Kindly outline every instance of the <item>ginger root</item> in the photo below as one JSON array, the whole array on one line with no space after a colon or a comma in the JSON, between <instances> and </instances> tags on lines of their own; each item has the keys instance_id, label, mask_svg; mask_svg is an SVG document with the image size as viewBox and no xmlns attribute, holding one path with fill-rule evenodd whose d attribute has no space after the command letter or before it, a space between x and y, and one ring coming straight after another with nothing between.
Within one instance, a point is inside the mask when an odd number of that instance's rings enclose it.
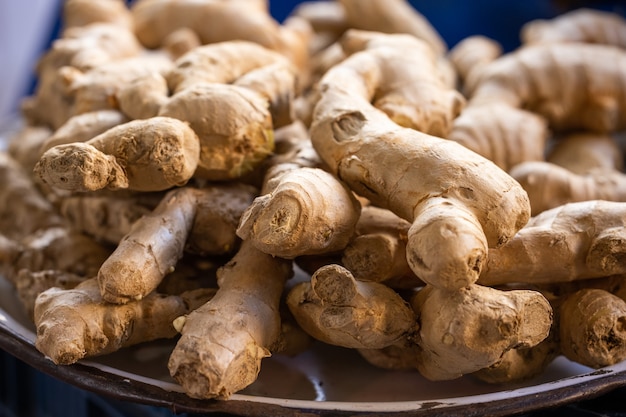
<instances>
[{"instance_id":1,"label":"ginger root","mask_svg":"<svg viewBox=\"0 0 626 417\"><path fill-rule=\"evenodd\" d=\"M87 141L55 146L44 152L34 169L43 182L57 188L73 191L93 191L105 188L116 189L123 188L140 191L160 191L186 184L197 168L200 148L198 137L192 129L185 123L173 118L163 117L156 117L145 120L134 120L124 124L118 125Z\"/></svg>"},{"instance_id":2,"label":"ginger root","mask_svg":"<svg viewBox=\"0 0 626 417\"><path fill-rule=\"evenodd\" d=\"M534 113L497 102L474 105L468 105L454 121L447 139L452 140L485 157L507 172L517 165L527 161L543 161L545 157L545 151L549 136L548 122L542 117Z\"/></svg>"},{"instance_id":3,"label":"ginger root","mask_svg":"<svg viewBox=\"0 0 626 417\"><path fill-rule=\"evenodd\" d=\"M416 330L416 318L408 303L393 290L383 284L356 280L348 270L338 265L330 265L322 266L313 274L310 281L297 284L289 291L286 302L298 324L309 334L317 339L330 344L351 348L364 349L381 349L394 344Z\"/></svg>"},{"instance_id":4,"label":"ginger root","mask_svg":"<svg viewBox=\"0 0 626 417\"><path fill-rule=\"evenodd\" d=\"M605 44L623 48L626 47L626 21L618 13L588 8L578 8L548 20L544 19L531 20L523 25L520 32L520 36L523 44L552 43L577 42Z\"/></svg>"},{"instance_id":5,"label":"ginger root","mask_svg":"<svg viewBox=\"0 0 626 417\"><path fill-rule=\"evenodd\" d=\"M599 368L612 365L626 359L626 302L617 296L603 289L586 288L578 291L565 297L560 306L560 313L559 332L561 352L569 359L593 368Z\"/></svg>"},{"instance_id":6,"label":"ginger root","mask_svg":"<svg viewBox=\"0 0 626 417\"><path fill-rule=\"evenodd\" d=\"M601 169L591 170L584 174L577 174L565 168L549 162L539 161L527 161L516 165L510 169L509 174L526 190L531 205L532 215L537 215L547 210L571 203L599 200L622 202L626 200L626 175L620 171Z\"/></svg>"},{"instance_id":7,"label":"ginger root","mask_svg":"<svg viewBox=\"0 0 626 417\"><path fill-rule=\"evenodd\" d=\"M534 216L509 242L498 248L490 249L487 262L477 282L484 285L494 285L518 282L521 280L527 284L552 283L603 277L624 273L626 268L622 261L625 248L624 227L626 202L587 201L563 205Z\"/></svg>"},{"instance_id":8,"label":"ginger root","mask_svg":"<svg viewBox=\"0 0 626 417\"><path fill-rule=\"evenodd\" d=\"M34 183L29 175L17 161L6 152L0 152L0 200L4 202L0 207L0 229L2 234L10 238L17 238L21 236L26 236L39 230L62 225L64 220L58 214L52 203L43 195Z\"/></svg>"},{"instance_id":9,"label":"ginger root","mask_svg":"<svg viewBox=\"0 0 626 417\"><path fill-rule=\"evenodd\" d=\"M456 143L399 126L370 104L365 87L366 73L363 79L348 76L359 54L354 54L325 74L319 85L321 99L316 106L311 132L312 142L319 155L335 174L354 191L377 205L388 209L412 223L408 236L407 259L414 273L424 281L448 288L462 288L477 280L487 256L487 248L500 246L510 239L529 219L530 209L526 193L511 177L490 161ZM393 65L394 60L389 60L384 65Z\"/></svg>"},{"instance_id":10,"label":"ginger root","mask_svg":"<svg viewBox=\"0 0 626 417\"><path fill-rule=\"evenodd\" d=\"M148 214L134 222L130 230L119 243L113 252L100 267L97 276L103 299L112 303L122 303L143 298L155 290L166 275L172 272L185 251L205 255L209 254L220 255L233 253L237 248L239 242L235 232L239 219L252 200L256 192L252 187L240 185L231 187L217 186L208 186L204 188L182 187L168 192L157 206Z\"/></svg>"},{"instance_id":11,"label":"ginger root","mask_svg":"<svg viewBox=\"0 0 626 417\"><path fill-rule=\"evenodd\" d=\"M259 373L262 359L270 355L271 348L280 340L281 326L279 306L285 282L293 273L290 261L268 255L258 250L245 240L240 249L230 262L218 271L218 291L212 299L186 316L174 321L182 335L170 356L168 366L171 375L184 389L187 394L193 398L205 399L209 398L228 399L233 393L246 387L255 381Z\"/></svg>"},{"instance_id":12,"label":"ginger root","mask_svg":"<svg viewBox=\"0 0 626 417\"><path fill-rule=\"evenodd\" d=\"M394 288L412 288L422 286L423 282L415 275L408 264L406 257L406 247L408 232L411 225L408 221L397 216L389 210L367 204L362 208L356 228L355 235L342 252L341 257L341 264L353 274L357 280L380 282Z\"/></svg>"},{"instance_id":13,"label":"ginger root","mask_svg":"<svg viewBox=\"0 0 626 417\"><path fill-rule=\"evenodd\" d=\"M154 293L140 301L136 301L123 305L112 305L103 301L96 280L92 278L69 290L52 288L40 294L36 301L34 313L34 319L37 329L36 348L56 364L66 365L74 363L83 358L106 354L118 350L123 347L161 338L171 338L177 335L172 323L175 318L190 311L206 302L215 292L209 289L202 289L176 296L172 295L166 296Z\"/></svg>"},{"instance_id":14,"label":"ginger root","mask_svg":"<svg viewBox=\"0 0 626 417\"><path fill-rule=\"evenodd\" d=\"M473 78L472 83L465 83L470 99L470 106L474 103L499 102L538 113L547 119L549 127L555 131L579 129L601 132L610 132L626 128L626 118L622 110L626 105L626 98L616 86L626 84L625 75L621 69L626 65L626 51L607 45L576 43L549 43L526 46L502 56L483 67L477 77ZM561 74L556 79L553 74Z\"/></svg>"},{"instance_id":15,"label":"ginger root","mask_svg":"<svg viewBox=\"0 0 626 417\"><path fill-rule=\"evenodd\" d=\"M434 53L440 56L446 52L447 46L444 40L428 20L405 0L339 0L344 10L346 21L349 27L356 29L393 34L408 34L427 43Z\"/></svg>"},{"instance_id":16,"label":"ginger root","mask_svg":"<svg viewBox=\"0 0 626 417\"><path fill-rule=\"evenodd\" d=\"M412 301L412 306L417 313L420 327L418 345L422 348L418 368L421 374L430 380L445 380L457 378L465 374L472 373L497 363L507 351L516 347L537 345L548 336L552 322L552 307L546 298L538 291L520 290L503 291L494 288L477 285L472 285L455 291L449 291L428 285L418 292Z\"/></svg>"},{"instance_id":17,"label":"ginger root","mask_svg":"<svg viewBox=\"0 0 626 417\"><path fill-rule=\"evenodd\" d=\"M275 256L292 259L298 256L309 255L338 251L344 248L352 237L360 212L360 205L349 189L332 175L322 169L304 167L285 172L270 180L274 183L269 191L256 198L243 215L236 232L242 239L251 241L258 249Z\"/></svg>"}]
</instances>

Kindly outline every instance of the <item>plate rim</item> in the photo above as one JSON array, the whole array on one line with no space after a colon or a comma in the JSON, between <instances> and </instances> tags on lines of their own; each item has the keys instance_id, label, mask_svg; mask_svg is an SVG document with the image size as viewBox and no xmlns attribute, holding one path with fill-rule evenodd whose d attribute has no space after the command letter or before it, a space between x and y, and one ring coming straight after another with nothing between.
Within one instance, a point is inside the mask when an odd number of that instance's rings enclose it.
<instances>
[{"instance_id":1,"label":"plate rim","mask_svg":"<svg viewBox=\"0 0 626 417\"><path fill-rule=\"evenodd\" d=\"M298 400L235 394L229 400L195 399L181 391L165 389L159 380L160 385L133 379L107 370L114 368L85 360L72 365L56 365L37 350L33 343L26 335L10 326L11 321L17 323L6 310L0 307L0 348L32 367L56 379L82 389L117 400L165 408L177 413L226 413L247 416L279 415L287 417L302 417L306 415L327 416L355 415L364 416L384 415L397 417L412 416L470 416L479 415L504 416L511 413L520 413L555 407L595 397L626 384L626 362L588 372L528 387L499 391L500 399L483 400L492 394L479 394L460 397L426 400L386 402L357 402Z\"/></svg>"}]
</instances>

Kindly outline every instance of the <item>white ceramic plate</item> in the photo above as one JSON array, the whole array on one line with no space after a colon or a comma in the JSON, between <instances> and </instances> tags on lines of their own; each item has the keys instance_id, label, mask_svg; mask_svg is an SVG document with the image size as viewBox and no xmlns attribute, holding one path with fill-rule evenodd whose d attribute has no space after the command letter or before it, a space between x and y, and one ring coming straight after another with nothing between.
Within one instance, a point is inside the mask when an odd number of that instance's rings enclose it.
<instances>
[{"instance_id":1,"label":"white ceramic plate","mask_svg":"<svg viewBox=\"0 0 626 417\"><path fill-rule=\"evenodd\" d=\"M223 412L246 416L274 415L289 416L318 415L385 415L394 416L415 415L420 416L447 415L505 415L556 406L594 396L624 384L626 380L626 363L593 371L560 357L539 377L523 384L499 386L483 383L469 377L443 382L428 381L415 372L398 372L382 370L369 365L354 351L320 344L305 353L293 358L276 355L265 360L258 381L227 401L197 400L187 397L167 373L167 359L175 341L152 342L69 366L56 366L35 349L33 328L9 283L0 277L0 347L39 370L75 386L121 400L168 408L178 412Z\"/></svg>"}]
</instances>

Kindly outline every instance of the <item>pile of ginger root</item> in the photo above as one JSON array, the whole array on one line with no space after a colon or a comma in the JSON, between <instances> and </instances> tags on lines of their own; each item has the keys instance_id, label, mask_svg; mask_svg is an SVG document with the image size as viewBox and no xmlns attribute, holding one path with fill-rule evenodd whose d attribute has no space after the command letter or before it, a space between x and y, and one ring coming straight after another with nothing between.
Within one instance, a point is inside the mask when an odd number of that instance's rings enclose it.
<instances>
[{"instance_id":1,"label":"pile of ginger root","mask_svg":"<svg viewBox=\"0 0 626 417\"><path fill-rule=\"evenodd\" d=\"M0 154L0 200L8 203L0 206L0 274L12 285L36 331L35 347L59 367L164 337L173 340L167 371L191 398L225 400L256 382L264 359L272 355L297 355L321 343L352 349L371 366L392 370L412 370L435 382L466 376L499 385L537 377L558 355L595 369L626 360L626 185L621 133L626 127L626 23L616 14L581 8L548 21L530 21L521 31L522 46L506 53L497 41L476 34L449 48L433 26L405 0L338 0L301 2L281 24L272 18L265 0L137 0L129 7L121 0L65 0L62 33L38 61L36 90L21 103L23 124Z\"/></svg>"}]
</instances>

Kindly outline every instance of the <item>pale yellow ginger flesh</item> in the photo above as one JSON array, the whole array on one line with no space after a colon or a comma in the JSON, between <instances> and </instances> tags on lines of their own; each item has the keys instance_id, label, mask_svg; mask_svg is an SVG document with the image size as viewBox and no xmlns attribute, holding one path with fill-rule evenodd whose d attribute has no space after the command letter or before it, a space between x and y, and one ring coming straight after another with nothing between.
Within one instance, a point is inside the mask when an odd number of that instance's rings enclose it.
<instances>
[{"instance_id":1,"label":"pale yellow ginger flesh","mask_svg":"<svg viewBox=\"0 0 626 417\"><path fill-rule=\"evenodd\" d=\"M443 380L454 379L466 374L474 372L497 363L509 349L524 346L534 346L546 338L550 331L552 320L552 307L546 298L538 291L520 290L503 291L494 288L477 285L471 285L455 291L449 291L428 285L418 292L412 302L413 307L418 315L420 327L418 344L422 350L418 368L421 374L430 380Z\"/></svg>"},{"instance_id":2,"label":"pale yellow ginger flesh","mask_svg":"<svg viewBox=\"0 0 626 417\"><path fill-rule=\"evenodd\" d=\"M587 201L563 205L534 216L508 243L498 248L490 249L487 263L477 283L485 285L494 285L517 282L524 282L530 284L564 282L593 278L601 278L626 272L626 266L623 261L625 249L624 245L625 239L626 202Z\"/></svg>"},{"instance_id":3,"label":"pale yellow ginger flesh","mask_svg":"<svg viewBox=\"0 0 626 417\"><path fill-rule=\"evenodd\" d=\"M167 296L154 293L140 301L136 301L123 305L112 305L102 300L96 280L92 278L71 289L52 288L43 292L36 300L34 316L34 320L37 330L36 348L56 364L72 364L83 358L105 354L118 350L123 347L161 338L171 338L177 335L172 323L175 318L192 310L205 302L214 294L211 289L202 289L179 296L172 295Z\"/></svg>"},{"instance_id":4,"label":"pale yellow ginger flesh","mask_svg":"<svg viewBox=\"0 0 626 417\"><path fill-rule=\"evenodd\" d=\"M75 191L92 191L108 188L114 189L125 188L138 191L160 191L186 184L195 172L198 164L200 145L197 135L187 124L177 119L166 117L156 117L151 119L131 121L114 127L87 141L55 146L44 152L35 168L35 174L39 176L44 183L61 189Z\"/></svg>"},{"instance_id":5,"label":"pale yellow ginger flesh","mask_svg":"<svg viewBox=\"0 0 626 417\"><path fill-rule=\"evenodd\" d=\"M380 283L355 280L354 276L346 269L338 265L331 264L322 267L313 274L310 281L297 284L288 293L287 304L297 322L304 330L315 338L329 344L358 349L381 349L394 344L416 330L416 317L406 301L390 288Z\"/></svg>"},{"instance_id":6,"label":"pale yellow ginger flesh","mask_svg":"<svg viewBox=\"0 0 626 417\"><path fill-rule=\"evenodd\" d=\"M262 359L269 356L273 345L278 342L281 330L281 324L279 308L280 300L286 280L292 276L291 262L262 253L248 242L244 241L239 251L218 273L218 291L211 300L177 322L182 334L170 356L168 365L171 375L184 389L190 397L204 399L212 398L227 399L234 393L246 387L255 381L259 373Z\"/></svg>"}]
</instances>

